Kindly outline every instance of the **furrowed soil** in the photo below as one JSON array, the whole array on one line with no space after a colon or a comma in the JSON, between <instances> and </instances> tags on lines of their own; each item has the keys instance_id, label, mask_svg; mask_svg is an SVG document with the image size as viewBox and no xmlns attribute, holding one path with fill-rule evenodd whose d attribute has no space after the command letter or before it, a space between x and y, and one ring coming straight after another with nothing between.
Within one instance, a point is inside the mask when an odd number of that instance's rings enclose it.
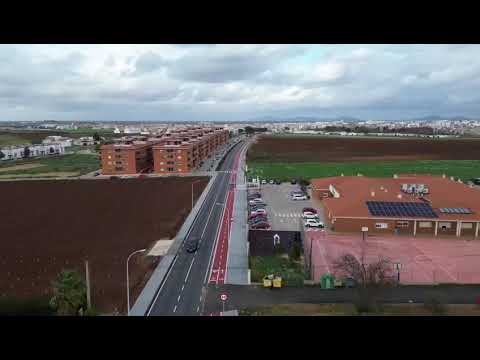
<instances>
[{"instance_id":1,"label":"furrowed soil","mask_svg":"<svg viewBox=\"0 0 480 360\"><path fill-rule=\"evenodd\" d=\"M475 139L407 139L343 138L292 136L261 136L258 140L248 151L247 156L249 161L278 162L329 162L379 160L467 160L480 159L480 141Z\"/></svg>"},{"instance_id":2,"label":"furrowed soil","mask_svg":"<svg viewBox=\"0 0 480 360\"><path fill-rule=\"evenodd\" d=\"M60 180L0 182L0 298L27 298L49 295L51 290L50 284L62 269L75 269L85 275L85 259L89 261L93 306L105 313L126 312L126 260L128 255L135 250L152 247L158 239L174 237L191 209L191 182L202 179L195 187L197 199L210 179L204 177L166 178L109 180ZM130 261L131 305L137 297L159 261L158 257L149 257L137 254Z\"/></svg>"}]
</instances>

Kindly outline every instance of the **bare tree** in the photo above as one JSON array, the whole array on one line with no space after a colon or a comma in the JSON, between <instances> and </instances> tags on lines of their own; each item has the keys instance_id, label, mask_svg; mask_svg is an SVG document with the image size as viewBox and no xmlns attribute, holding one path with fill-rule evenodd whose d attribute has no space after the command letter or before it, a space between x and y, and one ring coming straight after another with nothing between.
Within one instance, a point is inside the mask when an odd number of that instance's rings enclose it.
<instances>
[{"instance_id":1,"label":"bare tree","mask_svg":"<svg viewBox=\"0 0 480 360\"><path fill-rule=\"evenodd\" d=\"M391 283L392 276L391 272L393 267L392 263L389 259L381 257L376 261L366 264L365 263L362 256L360 260L352 254L344 254L334 261L333 266L336 271L337 272L345 276L354 279L363 288L369 287L387 285Z\"/></svg>"},{"instance_id":2,"label":"bare tree","mask_svg":"<svg viewBox=\"0 0 480 360\"><path fill-rule=\"evenodd\" d=\"M377 295L377 290L392 283L392 272L393 268L392 263L389 259L382 258L365 265L363 250L360 259L351 254L344 254L334 261L333 266L337 273L353 279L359 286L357 292L357 297L353 302L359 313L368 313L377 311L378 307L376 299Z\"/></svg>"}]
</instances>

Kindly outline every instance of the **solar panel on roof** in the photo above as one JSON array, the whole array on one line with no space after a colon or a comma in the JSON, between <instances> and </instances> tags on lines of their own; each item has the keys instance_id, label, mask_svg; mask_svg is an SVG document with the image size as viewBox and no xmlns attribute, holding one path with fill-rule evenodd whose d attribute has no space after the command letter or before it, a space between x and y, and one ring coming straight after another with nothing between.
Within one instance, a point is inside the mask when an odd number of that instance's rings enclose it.
<instances>
[{"instance_id":1,"label":"solar panel on roof","mask_svg":"<svg viewBox=\"0 0 480 360\"><path fill-rule=\"evenodd\" d=\"M422 203L400 202L367 201L366 204L369 211L371 215L376 216L401 217L411 217L434 218L438 217L433 210L429 204Z\"/></svg>"},{"instance_id":2,"label":"solar panel on roof","mask_svg":"<svg viewBox=\"0 0 480 360\"><path fill-rule=\"evenodd\" d=\"M439 211L443 213L454 214L471 214L473 213L471 209L467 208L439 208Z\"/></svg>"}]
</instances>

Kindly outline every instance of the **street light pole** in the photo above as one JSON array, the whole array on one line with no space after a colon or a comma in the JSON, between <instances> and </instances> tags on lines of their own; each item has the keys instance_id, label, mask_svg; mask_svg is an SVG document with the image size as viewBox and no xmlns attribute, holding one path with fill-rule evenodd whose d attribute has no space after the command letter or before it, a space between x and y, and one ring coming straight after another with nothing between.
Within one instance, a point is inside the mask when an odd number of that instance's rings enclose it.
<instances>
[{"instance_id":1,"label":"street light pole","mask_svg":"<svg viewBox=\"0 0 480 360\"><path fill-rule=\"evenodd\" d=\"M147 250L145 249L141 249L136 251L135 251L128 256L126 264L126 271L127 289L127 314L129 317L130 313L130 305L129 282L129 261L132 256L138 253L144 252Z\"/></svg>"}]
</instances>

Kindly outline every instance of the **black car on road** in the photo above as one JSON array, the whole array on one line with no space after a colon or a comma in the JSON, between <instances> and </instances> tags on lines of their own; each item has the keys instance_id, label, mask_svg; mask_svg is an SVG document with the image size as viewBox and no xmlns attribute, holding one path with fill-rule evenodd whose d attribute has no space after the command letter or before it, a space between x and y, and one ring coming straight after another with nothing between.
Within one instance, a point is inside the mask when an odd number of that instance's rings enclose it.
<instances>
[{"instance_id":1,"label":"black car on road","mask_svg":"<svg viewBox=\"0 0 480 360\"><path fill-rule=\"evenodd\" d=\"M199 238L197 237L195 237L188 240L187 239L186 246L186 251L189 253L194 253L198 249L199 243Z\"/></svg>"}]
</instances>

